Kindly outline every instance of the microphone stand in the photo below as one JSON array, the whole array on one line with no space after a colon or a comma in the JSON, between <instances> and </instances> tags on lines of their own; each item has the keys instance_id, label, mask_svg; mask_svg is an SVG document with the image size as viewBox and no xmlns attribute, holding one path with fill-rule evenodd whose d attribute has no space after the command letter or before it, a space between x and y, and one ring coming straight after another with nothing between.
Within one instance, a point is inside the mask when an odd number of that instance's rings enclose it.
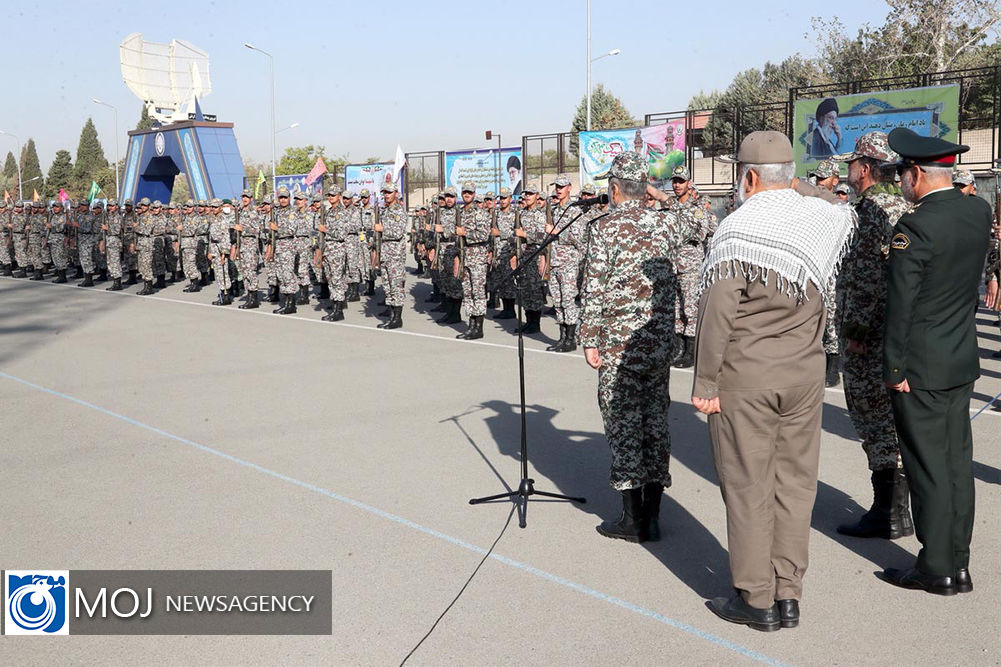
<instances>
[{"instance_id":1,"label":"microphone stand","mask_svg":"<svg viewBox=\"0 0 1001 667\"><path fill-rule=\"evenodd\" d=\"M469 504L474 505L504 499L514 499L517 504L519 527L524 529L527 524L527 507L532 496L539 496L585 504L587 499L538 490L534 486L535 480L529 478L528 463L524 356L524 337L522 331L522 301L518 298L517 309L518 356L520 391L520 441L521 479L517 490L469 500ZM540 246L528 256L520 260L515 268L501 284L509 280L514 280L516 285L525 267L534 267L536 258L562 233L586 212L586 208L562 227L556 228L566 211ZM593 219L592 221L605 217L607 213Z\"/></svg>"}]
</instances>

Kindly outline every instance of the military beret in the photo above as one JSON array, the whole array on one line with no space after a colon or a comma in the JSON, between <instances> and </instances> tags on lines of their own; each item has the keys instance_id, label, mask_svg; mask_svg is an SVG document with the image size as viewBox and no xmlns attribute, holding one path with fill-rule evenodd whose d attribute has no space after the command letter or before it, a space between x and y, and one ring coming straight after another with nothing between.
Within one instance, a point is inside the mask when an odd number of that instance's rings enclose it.
<instances>
[{"instance_id":1,"label":"military beret","mask_svg":"<svg viewBox=\"0 0 1001 667\"><path fill-rule=\"evenodd\" d=\"M879 131L874 131L861 135L856 141L854 151L850 153L836 155L832 159L847 163L863 158L869 158L885 164L893 164L899 160L899 156L889 147L887 134Z\"/></svg>"},{"instance_id":2,"label":"military beret","mask_svg":"<svg viewBox=\"0 0 1001 667\"><path fill-rule=\"evenodd\" d=\"M476 193L476 188L475 183L471 181L467 181L462 184L461 188L462 192L467 192Z\"/></svg>"},{"instance_id":3,"label":"military beret","mask_svg":"<svg viewBox=\"0 0 1001 667\"><path fill-rule=\"evenodd\" d=\"M398 190L396 183L391 182L387 182L382 185L381 192L397 192Z\"/></svg>"},{"instance_id":4,"label":"military beret","mask_svg":"<svg viewBox=\"0 0 1001 667\"><path fill-rule=\"evenodd\" d=\"M142 197L139 203L141 205L147 206L151 204L150 198L146 197Z\"/></svg>"},{"instance_id":5,"label":"military beret","mask_svg":"<svg viewBox=\"0 0 1001 667\"><path fill-rule=\"evenodd\" d=\"M457 196L456 190L454 186L448 185L443 191L443 196L450 196L454 197Z\"/></svg>"},{"instance_id":6,"label":"military beret","mask_svg":"<svg viewBox=\"0 0 1001 667\"><path fill-rule=\"evenodd\" d=\"M221 200L221 205L232 204L232 202L229 198L225 198Z\"/></svg>"},{"instance_id":7,"label":"military beret","mask_svg":"<svg viewBox=\"0 0 1001 667\"><path fill-rule=\"evenodd\" d=\"M593 183L584 184L581 188L581 195L587 194L592 196L596 194L596 187Z\"/></svg>"},{"instance_id":8,"label":"military beret","mask_svg":"<svg viewBox=\"0 0 1001 667\"><path fill-rule=\"evenodd\" d=\"M571 181L569 177L565 174L559 174L553 182L552 184L558 187L563 187L571 185Z\"/></svg>"},{"instance_id":9,"label":"military beret","mask_svg":"<svg viewBox=\"0 0 1001 667\"><path fill-rule=\"evenodd\" d=\"M366 188L364 188L360 191L359 196L362 197L370 197L370 191Z\"/></svg>"},{"instance_id":10,"label":"military beret","mask_svg":"<svg viewBox=\"0 0 1001 667\"><path fill-rule=\"evenodd\" d=\"M952 183L955 185L967 186L975 183L975 177L971 171L964 169L958 169L953 172Z\"/></svg>"},{"instance_id":11,"label":"military beret","mask_svg":"<svg viewBox=\"0 0 1001 667\"><path fill-rule=\"evenodd\" d=\"M955 163L957 155L971 150L969 146L958 144L935 137L921 136L907 128L897 127L888 134L888 143L890 148L900 155L897 165L906 167L911 166L952 167Z\"/></svg>"},{"instance_id":12,"label":"military beret","mask_svg":"<svg viewBox=\"0 0 1001 667\"><path fill-rule=\"evenodd\" d=\"M686 166L682 165L677 165L672 171L671 180L679 179L686 182L691 180L691 176L689 170Z\"/></svg>"},{"instance_id":13,"label":"military beret","mask_svg":"<svg viewBox=\"0 0 1001 667\"><path fill-rule=\"evenodd\" d=\"M511 190L507 187L501 187L499 193L499 197L501 198L510 197L511 195Z\"/></svg>"}]
</instances>

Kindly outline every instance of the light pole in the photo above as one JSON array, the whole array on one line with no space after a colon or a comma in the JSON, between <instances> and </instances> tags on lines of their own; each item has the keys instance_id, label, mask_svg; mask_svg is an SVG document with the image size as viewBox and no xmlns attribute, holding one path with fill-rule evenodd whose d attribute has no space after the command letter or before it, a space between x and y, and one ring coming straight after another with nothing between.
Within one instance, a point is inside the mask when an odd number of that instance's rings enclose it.
<instances>
[{"instance_id":1,"label":"light pole","mask_svg":"<svg viewBox=\"0 0 1001 667\"><path fill-rule=\"evenodd\" d=\"M275 128L275 96L274 73L274 61L271 54L248 43L243 43L246 48L257 51L268 57L270 68L270 85L271 89L270 100L270 124L271 136L272 168L273 193L276 193L276 164L275 135L277 134Z\"/></svg>"},{"instance_id":2,"label":"light pole","mask_svg":"<svg viewBox=\"0 0 1001 667\"><path fill-rule=\"evenodd\" d=\"M586 5L586 85L587 89L586 94L586 130L591 131L591 63L606 57L618 55L622 51L619 49L613 49L606 53L593 59L589 56L591 52L590 47L591 36L590 23L590 0L587 0Z\"/></svg>"},{"instance_id":3,"label":"light pole","mask_svg":"<svg viewBox=\"0 0 1001 667\"><path fill-rule=\"evenodd\" d=\"M275 134L278 134L287 130L289 130L297 127L301 124L297 122L295 122L284 128L276 131Z\"/></svg>"},{"instance_id":4,"label":"light pole","mask_svg":"<svg viewBox=\"0 0 1001 667\"><path fill-rule=\"evenodd\" d=\"M6 131L0 130L0 135L6 135L16 139L18 155L16 161L18 173L18 196L20 201L23 201L22 181L21 170L21 150L20 141L18 137Z\"/></svg>"},{"instance_id":5,"label":"light pole","mask_svg":"<svg viewBox=\"0 0 1001 667\"><path fill-rule=\"evenodd\" d=\"M117 118L117 108L109 103L100 100L96 98L91 98L94 103L112 108L114 113L116 152L115 173L116 171L116 198L121 195L120 189L119 174L120 155L119 150L118 125Z\"/></svg>"},{"instance_id":6,"label":"light pole","mask_svg":"<svg viewBox=\"0 0 1001 667\"><path fill-rule=\"evenodd\" d=\"M499 196L501 177L501 134L487 130L485 133L485 137L489 142L495 134L497 141L497 159L496 182L496 196Z\"/></svg>"}]
</instances>

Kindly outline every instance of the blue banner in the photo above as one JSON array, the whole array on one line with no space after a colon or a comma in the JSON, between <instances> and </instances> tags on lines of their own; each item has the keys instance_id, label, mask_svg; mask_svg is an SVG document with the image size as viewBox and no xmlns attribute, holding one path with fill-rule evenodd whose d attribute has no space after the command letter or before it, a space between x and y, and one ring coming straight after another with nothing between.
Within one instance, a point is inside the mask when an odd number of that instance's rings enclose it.
<instances>
[{"instance_id":1,"label":"blue banner","mask_svg":"<svg viewBox=\"0 0 1001 667\"><path fill-rule=\"evenodd\" d=\"M284 187L288 189L290 193L303 192L311 194L317 194L322 192L322 178L318 178L311 186L306 184L307 174L296 174L292 175L279 175L275 180L276 190Z\"/></svg>"},{"instance_id":2,"label":"blue banner","mask_svg":"<svg viewBox=\"0 0 1001 667\"><path fill-rule=\"evenodd\" d=\"M479 194L491 191L498 193L500 188L507 186L515 197L521 193L523 165L521 147L515 148L501 148L498 161L498 149L486 149L446 152L445 157L445 185L455 187L458 192L465 181L473 181Z\"/></svg>"}]
</instances>

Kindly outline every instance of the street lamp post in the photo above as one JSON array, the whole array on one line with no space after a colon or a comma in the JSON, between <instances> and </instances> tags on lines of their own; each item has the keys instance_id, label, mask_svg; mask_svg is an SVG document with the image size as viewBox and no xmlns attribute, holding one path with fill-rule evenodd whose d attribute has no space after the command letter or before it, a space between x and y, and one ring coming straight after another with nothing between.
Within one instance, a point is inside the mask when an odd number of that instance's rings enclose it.
<instances>
[{"instance_id":1,"label":"street lamp post","mask_svg":"<svg viewBox=\"0 0 1001 667\"><path fill-rule=\"evenodd\" d=\"M109 103L100 100L96 98L91 98L94 103L112 108L114 112L114 118L116 150L116 160L115 164L116 180L116 198L121 196L119 176L120 153L119 150L118 125L117 116L117 108Z\"/></svg>"},{"instance_id":2,"label":"street lamp post","mask_svg":"<svg viewBox=\"0 0 1001 667\"><path fill-rule=\"evenodd\" d=\"M596 61L606 57L618 55L622 51L619 49L613 49L606 53L593 59L589 56L591 52L590 47L591 38L590 21L590 0L587 0L586 5L586 100L586 130L591 131L591 64Z\"/></svg>"},{"instance_id":3,"label":"street lamp post","mask_svg":"<svg viewBox=\"0 0 1001 667\"><path fill-rule=\"evenodd\" d=\"M0 130L0 135L6 135L16 139L18 155L16 161L18 173L18 194L19 200L23 201L21 166L21 150L20 141L18 137L6 131Z\"/></svg>"},{"instance_id":4,"label":"street lamp post","mask_svg":"<svg viewBox=\"0 0 1001 667\"><path fill-rule=\"evenodd\" d=\"M275 186L276 180L276 151L275 146L276 142L275 137L276 133L275 126L275 96L274 73L274 61L271 54L248 43L243 43L246 48L257 51L265 55L269 58L270 72L270 85L271 89L270 98L270 119L271 141L273 194L277 190Z\"/></svg>"}]
</instances>

